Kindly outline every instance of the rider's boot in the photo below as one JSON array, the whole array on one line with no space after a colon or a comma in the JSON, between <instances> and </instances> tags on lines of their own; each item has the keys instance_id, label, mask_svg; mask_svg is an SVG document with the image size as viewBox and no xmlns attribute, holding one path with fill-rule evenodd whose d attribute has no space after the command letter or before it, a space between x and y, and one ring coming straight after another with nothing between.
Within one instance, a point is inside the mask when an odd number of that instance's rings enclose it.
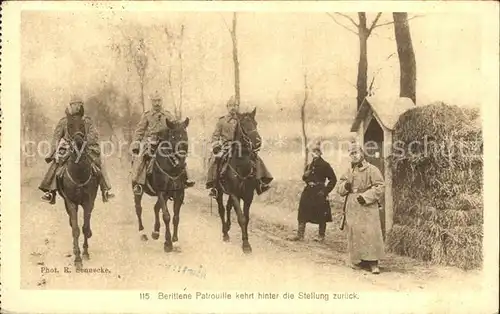
<instances>
[{"instance_id":1,"label":"rider's boot","mask_svg":"<svg viewBox=\"0 0 500 314\"><path fill-rule=\"evenodd\" d=\"M45 192L43 196L41 197L42 201L43 201L47 202L51 204L55 204L56 200L56 191L47 191L49 192Z\"/></svg>"},{"instance_id":2,"label":"rider's boot","mask_svg":"<svg viewBox=\"0 0 500 314\"><path fill-rule=\"evenodd\" d=\"M110 199L115 197L115 195L111 192L109 191L111 190L103 190L102 192L102 196L103 202L108 202L109 200Z\"/></svg>"},{"instance_id":3,"label":"rider's boot","mask_svg":"<svg viewBox=\"0 0 500 314\"><path fill-rule=\"evenodd\" d=\"M257 194L260 195L269 190L270 188L269 184L264 183L260 181L258 181L257 190Z\"/></svg>"},{"instance_id":4,"label":"rider's boot","mask_svg":"<svg viewBox=\"0 0 500 314\"><path fill-rule=\"evenodd\" d=\"M217 198L218 193L217 189L213 188L211 188L209 194L209 196L213 198Z\"/></svg>"}]
</instances>

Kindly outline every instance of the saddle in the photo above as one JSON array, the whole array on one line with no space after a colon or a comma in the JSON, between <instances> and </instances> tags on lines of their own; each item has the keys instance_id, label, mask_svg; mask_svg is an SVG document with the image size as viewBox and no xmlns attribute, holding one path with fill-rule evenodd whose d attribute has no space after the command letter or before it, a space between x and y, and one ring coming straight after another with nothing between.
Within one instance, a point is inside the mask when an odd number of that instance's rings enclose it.
<instances>
[{"instance_id":1,"label":"saddle","mask_svg":"<svg viewBox=\"0 0 500 314\"><path fill-rule=\"evenodd\" d=\"M229 167L230 156L229 151L223 153L223 154L220 158L218 168L218 177L221 178L224 176ZM253 174L254 177L257 169L257 167L256 160L250 159L250 163L251 171Z\"/></svg>"}]
</instances>

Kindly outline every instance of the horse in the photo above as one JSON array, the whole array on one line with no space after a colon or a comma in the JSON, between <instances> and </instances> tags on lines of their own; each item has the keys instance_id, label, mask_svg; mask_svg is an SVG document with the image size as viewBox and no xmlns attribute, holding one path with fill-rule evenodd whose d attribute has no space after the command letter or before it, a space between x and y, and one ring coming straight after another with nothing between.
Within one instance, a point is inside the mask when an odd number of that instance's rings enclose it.
<instances>
[{"instance_id":1,"label":"horse","mask_svg":"<svg viewBox=\"0 0 500 314\"><path fill-rule=\"evenodd\" d=\"M145 193L152 197L158 197L154 207L155 220L151 237L155 240L159 239L160 229L159 213L162 209L162 217L166 228L165 233L164 251L168 253L173 250L173 242L178 242L178 227L180 219L180 210L183 203L185 195L184 176L186 175L185 162L186 156L188 149L188 139L187 128L189 124L189 117L182 122L172 122L166 119L167 128L155 133L160 141L155 151L154 159L152 162L152 173L147 175L146 180L146 184L142 186L142 192L139 194L134 194L134 200L140 234L143 241L147 241L148 237L144 232L144 227L142 221L142 207L141 202L143 194ZM169 199L173 200L173 234L171 237L170 228L170 214L167 205Z\"/></svg>"},{"instance_id":2,"label":"horse","mask_svg":"<svg viewBox=\"0 0 500 314\"><path fill-rule=\"evenodd\" d=\"M73 116L67 115L67 132L70 138L69 149L67 159L65 166L61 168L62 173L58 176L56 180L58 191L61 196L64 200L66 211L69 217L69 223L72 229L73 245L74 263L77 268L81 268L83 265L79 243L80 232L78 222L78 208L80 205L83 209L83 221L82 232L84 236L83 251L83 258L88 261L90 257L88 250L88 239L92 238L91 224L91 215L93 210L99 184L99 177L95 174L87 143L85 125L84 119L80 115Z\"/></svg>"},{"instance_id":3,"label":"horse","mask_svg":"<svg viewBox=\"0 0 500 314\"><path fill-rule=\"evenodd\" d=\"M251 253L252 249L248 239L248 228L250 207L253 201L255 191L257 186L257 182L255 176L255 166L254 161L256 157L256 153L260 149L262 141L257 129L257 123L255 119L256 111L256 107L253 111L245 113L238 113L239 122L236 127L234 141L230 144L227 152L225 156L227 165L226 169L216 185L216 198L218 209L222 224L223 241L229 241L229 232L231 225L230 213L233 206L237 216L238 222L242 232L242 249L244 253ZM228 195L228 200L225 208L223 202L223 194ZM243 199L243 211L240 203Z\"/></svg>"}]
</instances>

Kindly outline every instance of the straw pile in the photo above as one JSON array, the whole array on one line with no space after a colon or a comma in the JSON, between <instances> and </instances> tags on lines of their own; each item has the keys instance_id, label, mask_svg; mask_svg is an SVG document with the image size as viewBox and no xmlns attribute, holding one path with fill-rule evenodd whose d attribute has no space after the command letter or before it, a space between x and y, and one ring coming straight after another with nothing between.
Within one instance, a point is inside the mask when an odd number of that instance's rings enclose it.
<instances>
[{"instance_id":1,"label":"straw pile","mask_svg":"<svg viewBox=\"0 0 500 314\"><path fill-rule=\"evenodd\" d=\"M394 210L394 225L388 236L388 247L390 251L433 263L460 267L465 270L481 267L482 262L483 213L482 185L483 181L482 136L478 110L461 108L440 103L412 109L402 115L395 127L393 138L394 144L390 161L393 180Z\"/></svg>"}]
</instances>

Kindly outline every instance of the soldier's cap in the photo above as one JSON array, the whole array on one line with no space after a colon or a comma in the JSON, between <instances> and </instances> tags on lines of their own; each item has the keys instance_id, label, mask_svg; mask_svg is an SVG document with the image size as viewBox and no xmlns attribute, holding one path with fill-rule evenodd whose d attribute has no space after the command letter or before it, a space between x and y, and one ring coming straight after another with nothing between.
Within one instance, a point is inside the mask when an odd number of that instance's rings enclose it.
<instances>
[{"instance_id":1,"label":"soldier's cap","mask_svg":"<svg viewBox=\"0 0 500 314\"><path fill-rule=\"evenodd\" d=\"M83 98L79 95L76 94L72 94L70 98L70 100L69 104L80 103L84 104L83 103Z\"/></svg>"},{"instance_id":2,"label":"soldier's cap","mask_svg":"<svg viewBox=\"0 0 500 314\"><path fill-rule=\"evenodd\" d=\"M321 142L317 141L312 149L312 152L317 153L319 155L323 154L322 153L321 146Z\"/></svg>"},{"instance_id":3,"label":"soldier's cap","mask_svg":"<svg viewBox=\"0 0 500 314\"><path fill-rule=\"evenodd\" d=\"M153 92L150 96L150 100L162 100L162 97L160 93L159 94L159 90L158 92L157 90Z\"/></svg>"},{"instance_id":4,"label":"soldier's cap","mask_svg":"<svg viewBox=\"0 0 500 314\"><path fill-rule=\"evenodd\" d=\"M348 147L348 152L351 153L356 152L360 151L358 152L364 153L363 146L356 140L351 140Z\"/></svg>"}]
</instances>

